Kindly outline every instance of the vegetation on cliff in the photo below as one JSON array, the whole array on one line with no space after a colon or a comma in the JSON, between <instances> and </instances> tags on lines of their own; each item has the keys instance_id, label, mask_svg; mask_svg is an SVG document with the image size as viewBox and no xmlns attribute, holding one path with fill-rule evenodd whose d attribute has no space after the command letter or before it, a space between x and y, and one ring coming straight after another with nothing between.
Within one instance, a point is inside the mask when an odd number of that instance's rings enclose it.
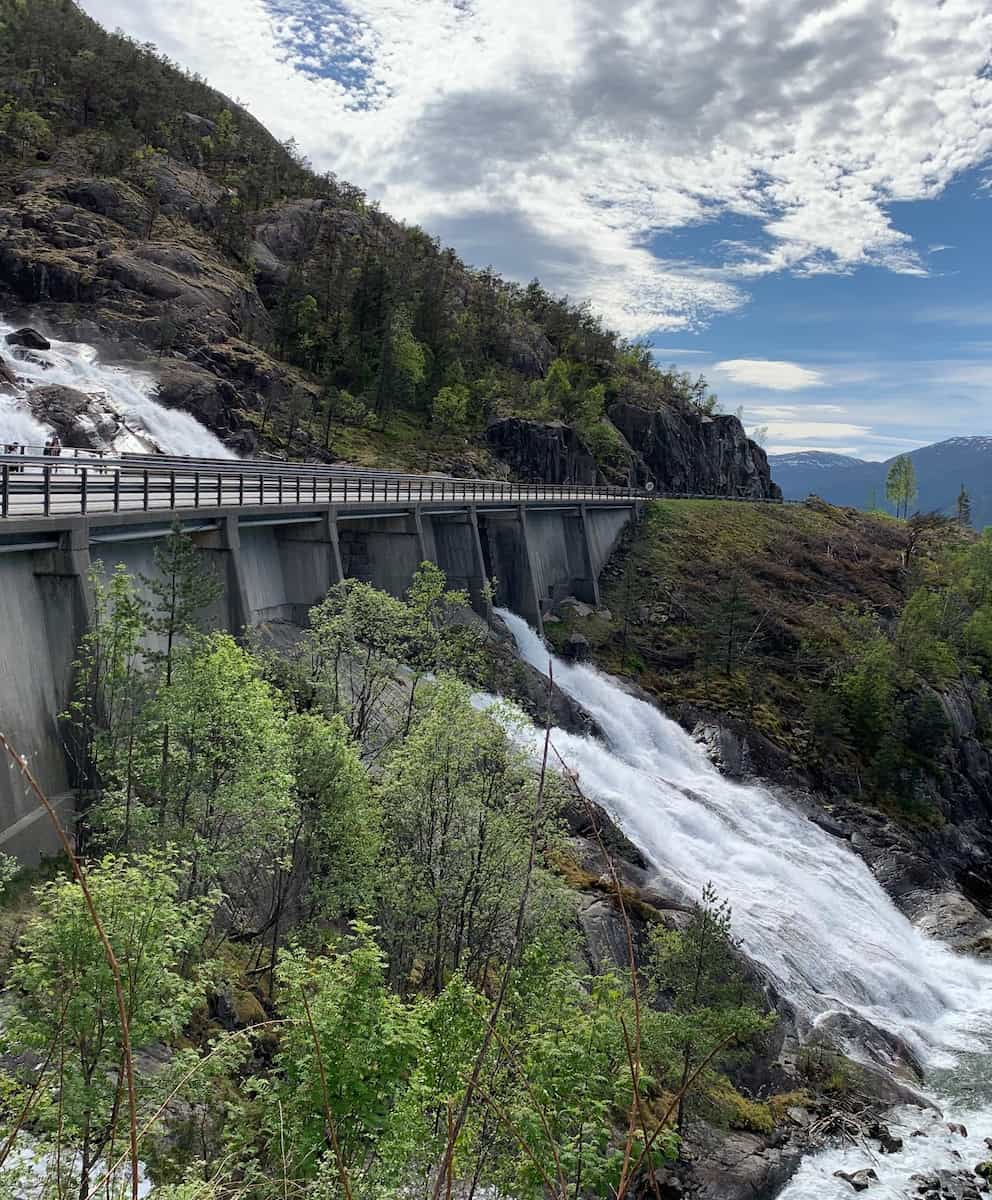
<instances>
[{"instance_id":1,"label":"vegetation on cliff","mask_svg":"<svg viewBox=\"0 0 992 1200\"><path fill-rule=\"evenodd\" d=\"M725 502L655 501L608 573L602 590L607 611L581 617L566 606L563 621L547 626L558 643L576 631L588 637L597 658L612 671L630 676L673 711L697 709L737 719L765 736L797 769L821 786L874 800L914 819L941 820L942 755L952 735L948 695L964 693L983 730L992 727L987 694L992 675L992 531L978 537L949 518L919 516L905 522L812 501L801 505L755 506Z\"/></svg>"}]
</instances>

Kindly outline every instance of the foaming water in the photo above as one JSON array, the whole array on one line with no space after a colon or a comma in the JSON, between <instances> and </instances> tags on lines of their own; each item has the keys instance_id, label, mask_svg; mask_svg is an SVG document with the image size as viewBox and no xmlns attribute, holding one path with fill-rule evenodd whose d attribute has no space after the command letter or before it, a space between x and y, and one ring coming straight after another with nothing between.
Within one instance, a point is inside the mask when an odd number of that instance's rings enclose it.
<instances>
[{"instance_id":1,"label":"foaming water","mask_svg":"<svg viewBox=\"0 0 992 1200\"><path fill-rule=\"evenodd\" d=\"M751 958L761 965L811 1026L833 1012L850 1012L906 1039L931 1069L935 1098L949 1104L962 1120L992 1135L992 1118L986 1110L992 1047L992 966L957 955L919 933L896 908L860 857L763 786L735 784L720 774L695 739L649 704L629 695L612 679L587 665L566 663L550 655L542 640L516 615L500 609L524 659L545 674L552 657L556 684L594 717L608 743L555 730L552 741L564 761L577 772L583 791L601 804L661 875L667 888L677 885L695 900L709 880L732 902L735 933ZM846 1171L868 1163L838 1151L812 1157L783 1195L792 1200L813 1200L850 1194L850 1185L831 1176L840 1163ZM879 1197L906 1195L900 1188L922 1164L960 1168L939 1128L932 1137L916 1139L911 1149L874 1167L897 1191L874 1190ZM941 1073L962 1082L957 1064L973 1063L973 1081L952 1095ZM543 735L533 729L527 735L536 749Z\"/></svg>"},{"instance_id":2,"label":"foaming water","mask_svg":"<svg viewBox=\"0 0 992 1200\"><path fill-rule=\"evenodd\" d=\"M218 458L234 457L224 444L190 414L158 404L154 397L156 382L151 373L100 363L96 350L87 344L51 340L50 351L28 351L6 345L5 338L16 327L0 317L0 354L18 379L15 395L0 393L0 441L40 446L53 431L34 418L27 404L27 394L32 388L55 385L67 386L95 398L97 406L120 421L120 428L106 448L116 453L156 453Z\"/></svg>"}]
</instances>

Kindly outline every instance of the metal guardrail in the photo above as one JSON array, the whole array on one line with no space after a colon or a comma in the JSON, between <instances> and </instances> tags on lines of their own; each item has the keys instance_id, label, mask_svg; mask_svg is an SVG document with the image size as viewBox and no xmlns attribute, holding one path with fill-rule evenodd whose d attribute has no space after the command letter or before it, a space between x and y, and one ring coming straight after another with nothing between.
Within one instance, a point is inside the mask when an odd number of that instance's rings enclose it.
<instances>
[{"instance_id":1,"label":"metal guardrail","mask_svg":"<svg viewBox=\"0 0 992 1200\"><path fill-rule=\"evenodd\" d=\"M609 487L505 483L500 481L348 471L339 469L228 460L97 459L0 455L0 518L58 516L251 506L278 507L309 505L370 505L450 502L461 503L497 503L564 500L629 504L648 495L637 490Z\"/></svg>"},{"instance_id":2,"label":"metal guardrail","mask_svg":"<svg viewBox=\"0 0 992 1200\"><path fill-rule=\"evenodd\" d=\"M354 505L464 503L585 502L618 504L657 498L727 500L754 503L783 503L774 499L743 496L667 493L611 486L534 484L361 470L355 468L261 460L205 459L131 455L111 458L95 452L73 452L71 457L64 452L60 455L0 454L0 518L191 510L199 508L277 507L315 505Z\"/></svg>"}]
</instances>

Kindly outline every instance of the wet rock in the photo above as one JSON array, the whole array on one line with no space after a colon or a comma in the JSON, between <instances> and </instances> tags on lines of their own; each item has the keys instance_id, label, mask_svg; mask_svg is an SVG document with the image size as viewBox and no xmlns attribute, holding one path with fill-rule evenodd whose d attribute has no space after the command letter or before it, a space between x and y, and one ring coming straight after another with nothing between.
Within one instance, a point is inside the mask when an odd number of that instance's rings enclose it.
<instances>
[{"instance_id":1,"label":"wet rock","mask_svg":"<svg viewBox=\"0 0 992 1200\"><path fill-rule=\"evenodd\" d=\"M237 393L232 385L204 368L177 359L168 359L161 363L158 398L164 405L185 410L222 436L232 430L232 415L238 404Z\"/></svg>"},{"instance_id":2,"label":"wet rock","mask_svg":"<svg viewBox=\"0 0 992 1200\"><path fill-rule=\"evenodd\" d=\"M992 1159L978 1163L974 1169L976 1175L977 1175L988 1183L992 1183Z\"/></svg>"},{"instance_id":3,"label":"wet rock","mask_svg":"<svg viewBox=\"0 0 992 1200\"><path fill-rule=\"evenodd\" d=\"M917 1185L915 1194L931 1200L980 1200L981 1195L987 1192L987 1184L977 1185L974 1175L963 1172L956 1172L944 1170L911 1175L911 1181Z\"/></svg>"},{"instance_id":4,"label":"wet rock","mask_svg":"<svg viewBox=\"0 0 992 1200\"><path fill-rule=\"evenodd\" d=\"M17 390L16 381L16 377L10 366L0 357L0 394L11 394Z\"/></svg>"},{"instance_id":5,"label":"wet rock","mask_svg":"<svg viewBox=\"0 0 992 1200\"><path fill-rule=\"evenodd\" d=\"M693 1195L701 1200L752 1200L756 1197L776 1195L796 1168L802 1156L802 1147L788 1140L770 1139L766 1136L742 1131L732 1131L724 1134L717 1134L693 1147L694 1156L698 1156L698 1164L692 1172ZM652 1194L649 1188L644 1194L646 1200L651 1200Z\"/></svg>"},{"instance_id":6,"label":"wet rock","mask_svg":"<svg viewBox=\"0 0 992 1200\"><path fill-rule=\"evenodd\" d=\"M948 1131L959 1136L966 1138L969 1136L966 1126L960 1123L948 1122L947 1127Z\"/></svg>"},{"instance_id":7,"label":"wet rock","mask_svg":"<svg viewBox=\"0 0 992 1200\"><path fill-rule=\"evenodd\" d=\"M848 1182L854 1190L858 1192L866 1190L878 1182L878 1176L872 1168L867 1168L853 1173L838 1171L834 1172L834 1176Z\"/></svg>"},{"instance_id":8,"label":"wet rock","mask_svg":"<svg viewBox=\"0 0 992 1200\"><path fill-rule=\"evenodd\" d=\"M588 660L590 656L590 644L587 638L580 634L572 633L565 640L562 650L563 657L569 661L578 662L583 662Z\"/></svg>"},{"instance_id":9,"label":"wet rock","mask_svg":"<svg viewBox=\"0 0 992 1200\"><path fill-rule=\"evenodd\" d=\"M108 450L115 448L116 439L126 437L129 448L149 453L157 452L160 448L146 435L128 429L105 395L85 393L66 386L53 385L32 389L28 394L28 405L35 418L56 431L67 449Z\"/></svg>"},{"instance_id":10,"label":"wet rock","mask_svg":"<svg viewBox=\"0 0 992 1200\"><path fill-rule=\"evenodd\" d=\"M46 351L51 349L51 342L33 328L24 327L7 335L5 340L9 345L22 347L29 349Z\"/></svg>"},{"instance_id":11,"label":"wet rock","mask_svg":"<svg viewBox=\"0 0 992 1200\"><path fill-rule=\"evenodd\" d=\"M879 1123L875 1123L868 1129L868 1136L878 1142L883 1154L894 1154L903 1150L904 1144L903 1139L893 1135L886 1125Z\"/></svg>"}]
</instances>

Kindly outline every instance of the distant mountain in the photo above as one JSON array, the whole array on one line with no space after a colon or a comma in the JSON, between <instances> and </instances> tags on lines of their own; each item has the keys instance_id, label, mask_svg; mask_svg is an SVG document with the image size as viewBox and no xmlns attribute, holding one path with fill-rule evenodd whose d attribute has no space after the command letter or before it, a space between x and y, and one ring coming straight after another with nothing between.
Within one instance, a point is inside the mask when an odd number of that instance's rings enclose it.
<instances>
[{"instance_id":1,"label":"distant mountain","mask_svg":"<svg viewBox=\"0 0 992 1200\"><path fill-rule=\"evenodd\" d=\"M911 452L919 490L915 507L921 511L955 512L958 493L963 483L971 498L973 524L979 528L992 524L992 436L954 437ZM778 483L787 499L801 499L812 493L832 503L860 508L885 507L885 480L893 459L882 462L871 462L849 456L819 451L769 455L773 478Z\"/></svg>"}]
</instances>

